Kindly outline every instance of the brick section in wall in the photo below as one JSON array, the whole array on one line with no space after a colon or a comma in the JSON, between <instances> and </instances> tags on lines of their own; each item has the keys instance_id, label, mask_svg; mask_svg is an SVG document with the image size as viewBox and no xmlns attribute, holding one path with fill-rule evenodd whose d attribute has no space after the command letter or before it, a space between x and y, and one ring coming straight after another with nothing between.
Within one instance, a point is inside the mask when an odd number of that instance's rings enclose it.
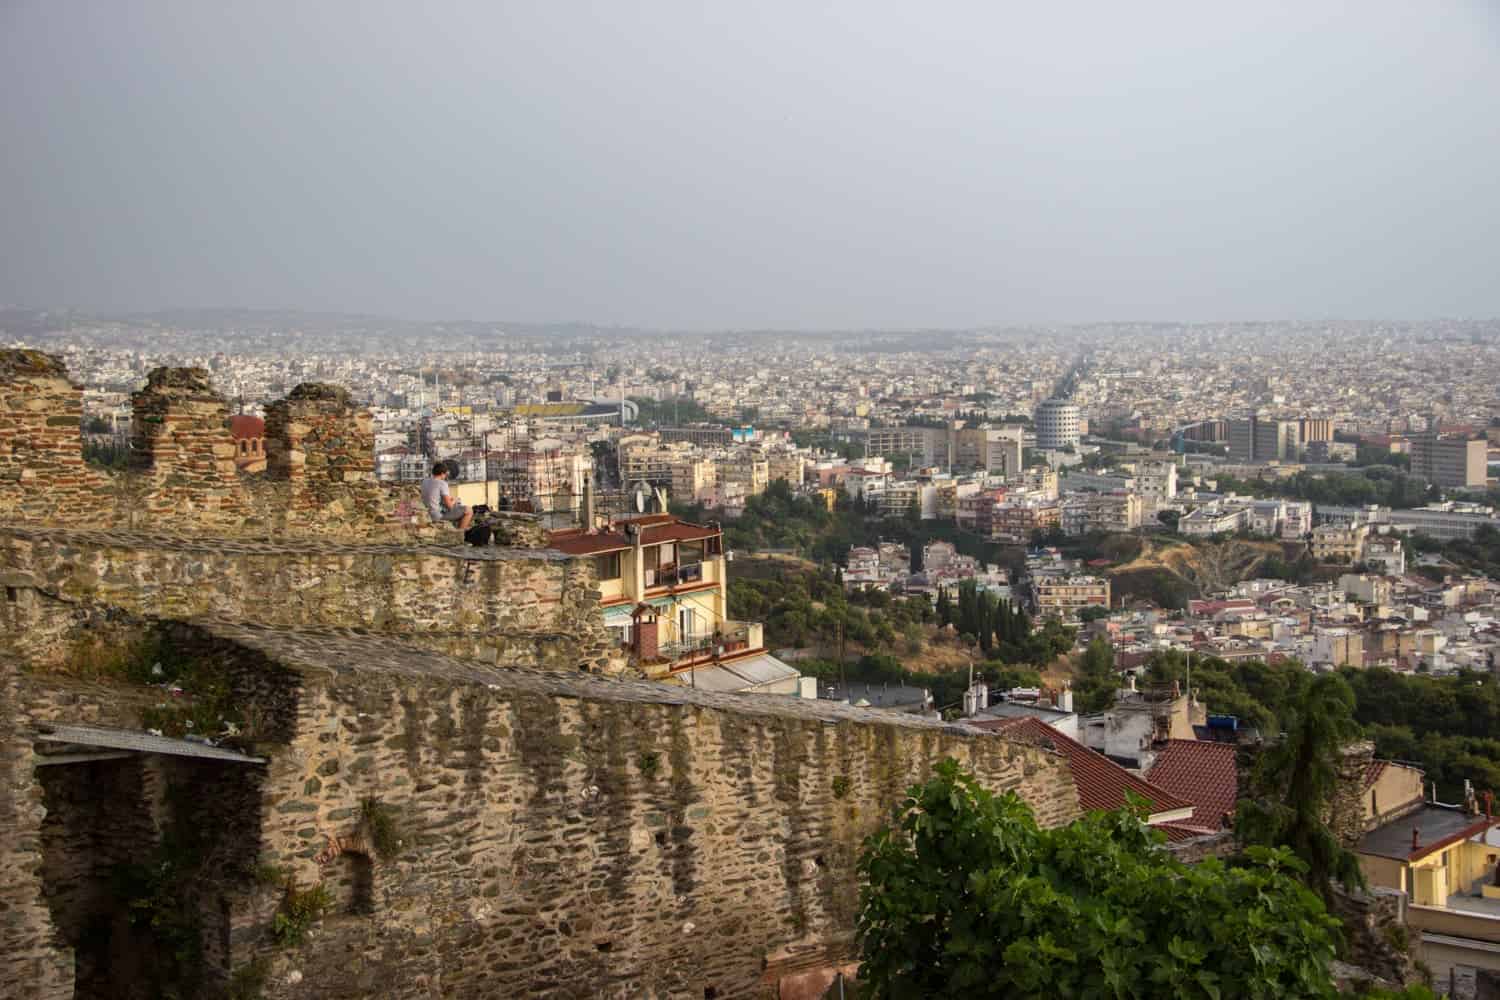
<instances>
[{"instance_id":1,"label":"brick section in wall","mask_svg":"<svg viewBox=\"0 0 1500 1000\"><path fill-rule=\"evenodd\" d=\"M274 538L293 536L396 541L460 541L454 529L428 523L412 484L381 484L374 481L372 418L354 405L343 388L317 383L303 384L267 407L265 474L236 469L226 401L213 390L203 369L157 368L149 374L146 386L132 396L134 467L122 474L89 467L82 458L81 392L58 357L31 350L0 350L0 517L8 523L134 528L221 537L228 535ZM544 531L532 519L508 518L499 534L508 544L544 545Z\"/></svg>"}]
</instances>

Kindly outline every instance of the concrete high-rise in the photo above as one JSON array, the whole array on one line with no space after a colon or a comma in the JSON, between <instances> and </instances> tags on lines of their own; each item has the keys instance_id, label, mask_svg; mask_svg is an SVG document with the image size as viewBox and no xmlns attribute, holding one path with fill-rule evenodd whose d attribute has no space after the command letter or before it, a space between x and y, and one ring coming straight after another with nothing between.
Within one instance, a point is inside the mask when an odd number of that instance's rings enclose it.
<instances>
[{"instance_id":1,"label":"concrete high-rise","mask_svg":"<svg viewBox=\"0 0 1500 1000\"><path fill-rule=\"evenodd\" d=\"M1301 440L1299 421L1271 419L1255 415L1228 421L1229 459L1239 462L1296 462L1300 456Z\"/></svg>"},{"instance_id":2,"label":"concrete high-rise","mask_svg":"<svg viewBox=\"0 0 1500 1000\"><path fill-rule=\"evenodd\" d=\"M1080 440L1080 410L1076 405L1064 399L1054 398L1042 402L1036 409L1034 416L1038 448L1045 450L1057 450L1078 445Z\"/></svg>"},{"instance_id":3,"label":"concrete high-rise","mask_svg":"<svg viewBox=\"0 0 1500 1000\"><path fill-rule=\"evenodd\" d=\"M1411 436L1411 472L1428 482L1444 488L1483 488L1487 482L1488 442L1482 438L1470 440L1463 437L1447 437L1431 432Z\"/></svg>"}]
</instances>

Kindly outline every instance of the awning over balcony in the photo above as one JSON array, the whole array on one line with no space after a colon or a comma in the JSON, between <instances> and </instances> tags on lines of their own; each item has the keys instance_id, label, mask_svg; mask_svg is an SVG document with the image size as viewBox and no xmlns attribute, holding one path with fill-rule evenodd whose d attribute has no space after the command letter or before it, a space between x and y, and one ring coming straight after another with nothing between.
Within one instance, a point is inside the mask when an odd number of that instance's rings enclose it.
<instances>
[{"instance_id":1,"label":"awning over balcony","mask_svg":"<svg viewBox=\"0 0 1500 1000\"><path fill-rule=\"evenodd\" d=\"M725 663L691 670L691 677L683 677L682 682L703 690L722 692L769 692L773 687L786 686L792 694L796 693L796 680L800 675L797 670L768 653L761 653Z\"/></svg>"}]
</instances>

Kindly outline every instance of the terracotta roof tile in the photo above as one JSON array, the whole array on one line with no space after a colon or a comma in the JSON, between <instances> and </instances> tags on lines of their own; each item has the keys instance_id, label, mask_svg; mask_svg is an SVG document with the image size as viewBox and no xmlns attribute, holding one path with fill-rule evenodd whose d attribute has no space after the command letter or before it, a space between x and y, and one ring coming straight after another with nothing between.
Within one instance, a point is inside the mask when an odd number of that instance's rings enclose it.
<instances>
[{"instance_id":1,"label":"terracotta roof tile","mask_svg":"<svg viewBox=\"0 0 1500 1000\"><path fill-rule=\"evenodd\" d=\"M230 417L229 428L232 439L237 440L244 438L264 438L265 428L264 420L258 416L238 414Z\"/></svg>"},{"instance_id":2,"label":"terracotta roof tile","mask_svg":"<svg viewBox=\"0 0 1500 1000\"><path fill-rule=\"evenodd\" d=\"M1077 788L1080 807L1085 811L1118 809L1126 804L1125 794L1127 790L1146 799L1153 814L1190 807L1192 803L1178 798L1166 790L1131 773L1119 765L1034 717L1022 717L1011 719L972 721L968 724L1000 733L1009 738L1044 746L1050 745L1069 759Z\"/></svg>"},{"instance_id":3,"label":"terracotta roof tile","mask_svg":"<svg viewBox=\"0 0 1500 1000\"><path fill-rule=\"evenodd\" d=\"M1238 797L1238 779L1236 763L1236 748L1231 744L1197 740L1171 739L1157 755L1146 776L1152 783L1195 805L1192 821L1184 825L1211 832L1221 829L1224 815L1233 813Z\"/></svg>"}]
</instances>

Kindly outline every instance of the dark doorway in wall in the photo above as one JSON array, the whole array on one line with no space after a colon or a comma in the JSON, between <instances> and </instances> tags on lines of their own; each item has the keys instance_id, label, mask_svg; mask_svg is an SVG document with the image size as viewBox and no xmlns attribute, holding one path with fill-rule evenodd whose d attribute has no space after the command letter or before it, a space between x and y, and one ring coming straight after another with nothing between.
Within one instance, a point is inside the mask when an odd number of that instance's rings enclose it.
<instances>
[{"instance_id":1,"label":"dark doorway in wall","mask_svg":"<svg viewBox=\"0 0 1500 1000\"><path fill-rule=\"evenodd\" d=\"M147 950L119 905L116 873L124 868L147 865L156 848L156 830L146 798L148 778L140 756L122 756L37 767L46 813L41 829L42 875L45 898L62 942L75 950L75 997L84 999L145 996L151 974L145 967Z\"/></svg>"},{"instance_id":2,"label":"dark doorway in wall","mask_svg":"<svg viewBox=\"0 0 1500 1000\"><path fill-rule=\"evenodd\" d=\"M324 867L324 879L334 900L330 912L356 915L368 915L374 913L374 865L370 855L359 849L345 849Z\"/></svg>"},{"instance_id":3,"label":"dark doorway in wall","mask_svg":"<svg viewBox=\"0 0 1500 1000\"><path fill-rule=\"evenodd\" d=\"M74 950L76 1000L150 1000L165 996L215 995L228 980L229 895L250 883L259 851L260 767L165 754L71 747L65 752L39 755L36 771L46 812L41 828L43 892L61 943Z\"/></svg>"}]
</instances>

